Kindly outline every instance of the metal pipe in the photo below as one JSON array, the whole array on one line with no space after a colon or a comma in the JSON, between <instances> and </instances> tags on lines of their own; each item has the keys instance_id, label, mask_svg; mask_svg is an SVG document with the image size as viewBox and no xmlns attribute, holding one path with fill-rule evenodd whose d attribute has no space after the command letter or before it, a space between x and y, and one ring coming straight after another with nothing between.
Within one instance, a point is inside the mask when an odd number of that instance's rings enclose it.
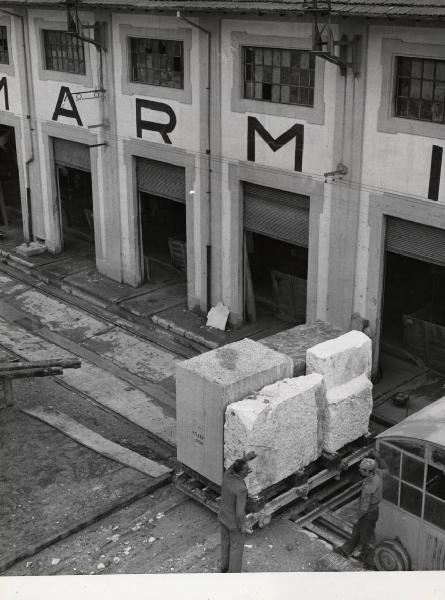
<instances>
[{"instance_id":1,"label":"metal pipe","mask_svg":"<svg viewBox=\"0 0 445 600\"><path fill-rule=\"evenodd\" d=\"M208 36L207 80L208 103L207 110L207 124L208 146L206 153L208 156L208 243L206 246L206 259L207 281L207 292L206 296L207 312L211 307L211 220L211 175L212 171L211 134L211 51L212 35L211 31L195 23L186 17L182 16L179 9L176 14L178 19L182 20L204 33Z\"/></svg>"}]
</instances>

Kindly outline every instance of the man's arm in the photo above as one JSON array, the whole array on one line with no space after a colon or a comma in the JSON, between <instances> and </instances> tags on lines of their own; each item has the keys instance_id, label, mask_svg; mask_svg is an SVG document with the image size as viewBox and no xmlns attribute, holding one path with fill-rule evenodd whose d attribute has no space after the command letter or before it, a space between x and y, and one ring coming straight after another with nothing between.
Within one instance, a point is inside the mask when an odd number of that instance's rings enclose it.
<instances>
[{"instance_id":1,"label":"man's arm","mask_svg":"<svg viewBox=\"0 0 445 600\"><path fill-rule=\"evenodd\" d=\"M245 525L245 511L247 496L247 488L241 489L237 492L236 497L236 522L239 529L241 531L244 533L246 528Z\"/></svg>"}]
</instances>

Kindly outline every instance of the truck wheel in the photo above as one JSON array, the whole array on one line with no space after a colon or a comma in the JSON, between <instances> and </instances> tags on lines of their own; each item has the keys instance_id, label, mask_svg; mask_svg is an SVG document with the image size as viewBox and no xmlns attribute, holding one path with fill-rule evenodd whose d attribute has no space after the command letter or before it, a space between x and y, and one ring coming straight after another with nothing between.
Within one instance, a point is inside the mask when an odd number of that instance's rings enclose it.
<instances>
[{"instance_id":1,"label":"truck wheel","mask_svg":"<svg viewBox=\"0 0 445 600\"><path fill-rule=\"evenodd\" d=\"M375 565L378 571L411 571L411 562L410 557L406 549L398 539L392 539L390 540L385 540L376 545L374 553L374 559Z\"/></svg>"}]
</instances>

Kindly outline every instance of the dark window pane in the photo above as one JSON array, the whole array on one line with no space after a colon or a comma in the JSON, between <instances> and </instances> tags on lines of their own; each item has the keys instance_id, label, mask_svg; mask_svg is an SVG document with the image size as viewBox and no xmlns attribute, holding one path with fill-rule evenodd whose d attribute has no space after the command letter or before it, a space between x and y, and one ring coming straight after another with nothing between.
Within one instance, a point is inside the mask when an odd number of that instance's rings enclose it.
<instances>
[{"instance_id":1,"label":"dark window pane","mask_svg":"<svg viewBox=\"0 0 445 600\"><path fill-rule=\"evenodd\" d=\"M445 82L445 61L437 61L436 68L436 80L440 81Z\"/></svg>"},{"instance_id":2,"label":"dark window pane","mask_svg":"<svg viewBox=\"0 0 445 600\"><path fill-rule=\"evenodd\" d=\"M425 448L424 444L418 442L412 441L404 441L398 440L396 441L391 441L390 443L395 446L410 453L420 457L424 457L425 452Z\"/></svg>"},{"instance_id":3,"label":"dark window pane","mask_svg":"<svg viewBox=\"0 0 445 600\"><path fill-rule=\"evenodd\" d=\"M272 85L268 83L263 83L262 98L265 100L271 100L272 96Z\"/></svg>"},{"instance_id":4,"label":"dark window pane","mask_svg":"<svg viewBox=\"0 0 445 600\"><path fill-rule=\"evenodd\" d=\"M398 62L398 72L400 75L407 76L411 76L411 59L409 58L405 58L399 57Z\"/></svg>"},{"instance_id":5,"label":"dark window pane","mask_svg":"<svg viewBox=\"0 0 445 600\"><path fill-rule=\"evenodd\" d=\"M403 453L402 458L402 480L413 484L420 488L423 488L424 476L424 471L425 463L422 461L411 457Z\"/></svg>"},{"instance_id":6,"label":"dark window pane","mask_svg":"<svg viewBox=\"0 0 445 600\"><path fill-rule=\"evenodd\" d=\"M258 64L262 64L262 49L260 48L255 48L255 63Z\"/></svg>"},{"instance_id":7,"label":"dark window pane","mask_svg":"<svg viewBox=\"0 0 445 600\"><path fill-rule=\"evenodd\" d=\"M426 490L429 494L433 495L438 498L445 500L445 473L441 470L436 468L429 464L427 468L427 473Z\"/></svg>"},{"instance_id":8,"label":"dark window pane","mask_svg":"<svg viewBox=\"0 0 445 600\"><path fill-rule=\"evenodd\" d=\"M430 80L434 79L435 63L436 62L432 61L424 60L423 74L423 78L426 79L430 79Z\"/></svg>"},{"instance_id":9,"label":"dark window pane","mask_svg":"<svg viewBox=\"0 0 445 600\"><path fill-rule=\"evenodd\" d=\"M249 47L247 47L243 50L245 50L245 61L250 63L254 62L254 53L253 48Z\"/></svg>"},{"instance_id":10,"label":"dark window pane","mask_svg":"<svg viewBox=\"0 0 445 600\"><path fill-rule=\"evenodd\" d=\"M442 529L445 530L445 503L442 501L432 497L426 494L425 499L424 516L424 520L425 520Z\"/></svg>"},{"instance_id":11,"label":"dark window pane","mask_svg":"<svg viewBox=\"0 0 445 600\"><path fill-rule=\"evenodd\" d=\"M422 500L422 492L402 482L401 484L400 497L400 507L413 514L420 517L421 516Z\"/></svg>"},{"instance_id":12,"label":"dark window pane","mask_svg":"<svg viewBox=\"0 0 445 600\"><path fill-rule=\"evenodd\" d=\"M7 30L6 26L0 26L0 63L5 64L9 64L9 53L8 49Z\"/></svg>"},{"instance_id":13,"label":"dark window pane","mask_svg":"<svg viewBox=\"0 0 445 600\"><path fill-rule=\"evenodd\" d=\"M380 453L388 468L389 473L399 478L400 470L400 451L394 448L383 443L380 443L379 448Z\"/></svg>"},{"instance_id":14,"label":"dark window pane","mask_svg":"<svg viewBox=\"0 0 445 600\"><path fill-rule=\"evenodd\" d=\"M422 75L422 60L416 59L412 59L411 64L411 76L415 78L420 78Z\"/></svg>"},{"instance_id":15,"label":"dark window pane","mask_svg":"<svg viewBox=\"0 0 445 600\"><path fill-rule=\"evenodd\" d=\"M383 498L388 501L398 506L398 496L399 480L388 475L384 477L383 486Z\"/></svg>"},{"instance_id":16,"label":"dark window pane","mask_svg":"<svg viewBox=\"0 0 445 600\"><path fill-rule=\"evenodd\" d=\"M416 99L420 98L421 86L421 80L419 79L412 79L410 85L410 97Z\"/></svg>"},{"instance_id":17,"label":"dark window pane","mask_svg":"<svg viewBox=\"0 0 445 600\"><path fill-rule=\"evenodd\" d=\"M304 105L308 105L309 101L308 89L304 88L300 88L300 96L299 100L300 104Z\"/></svg>"},{"instance_id":18,"label":"dark window pane","mask_svg":"<svg viewBox=\"0 0 445 600\"><path fill-rule=\"evenodd\" d=\"M424 120L428 120L431 121L432 119L432 103L429 101L421 101L420 114L420 118Z\"/></svg>"},{"instance_id":19,"label":"dark window pane","mask_svg":"<svg viewBox=\"0 0 445 600\"><path fill-rule=\"evenodd\" d=\"M69 34L62 31L48 30L43 30L43 36L45 55L45 69L50 70L80 74L85 74L86 72L83 41Z\"/></svg>"},{"instance_id":20,"label":"dark window pane","mask_svg":"<svg viewBox=\"0 0 445 600\"><path fill-rule=\"evenodd\" d=\"M434 87L433 85L433 81L424 81L422 87L422 99L425 100L432 100L433 96L433 91Z\"/></svg>"},{"instance_id":21,"label":"dark window pane","mask_svg":"<svg viewBox=\"0 0 445 600\"><path fill-rule=\"evenodd\" d=\"M268 66L264 66L263 71L263 81L269 83L273 82L272 81L272 67Z\"/></svg>"},{"instance_id":22,"label":"dark window pane","mask_svg":"<svg viewBox=\"0 0 445 600\"><path fill-rule=\"evenodd\" d=\"M130 71L132 75L132 81L142 83L153 85L161 85L165 87L183 88L183 42L168 40L130 38L130 61L131 59Z\"/></svg>"}]
</instances>

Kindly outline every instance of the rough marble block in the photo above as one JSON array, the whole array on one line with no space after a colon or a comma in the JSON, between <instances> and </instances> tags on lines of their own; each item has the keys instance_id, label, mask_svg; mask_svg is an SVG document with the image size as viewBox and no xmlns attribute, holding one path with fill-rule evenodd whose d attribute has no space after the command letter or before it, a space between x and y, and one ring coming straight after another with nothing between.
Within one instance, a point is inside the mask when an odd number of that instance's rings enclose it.
<instances>
[{"instance_id":1,"label":"rough marble block","mask_svg":"<svg viewBox=\"0 0 445 600\"><path fill-rule=\"evenodd\" d=\"M342 385L329 389L326 394L326 403L323 416L323 450L333 453L346 444L351 442L367 433L373 404L372 395L372 383L364 374Z\"/></svg>"},{"instance_id":2,"label":"rough marble block","mask_svg":"<svg viewBox=\"0 0 445 600\"><path fill-rule=\"evenodd\" d=\"M354 330L336 338L321 343L309 348L306 354L306 373L319 373L323 375L325 386L327 390L345 383L363 374L370 376L372 363L372 350L371 339L365 334L359 331Z\"/></svg>"},{"instance_id":3,"label":"rough marble block","mask_svg":"<svg viewBox=\"0 0 445 600\"><path fill-rule=\"evenodd\" d=\"M260 340L260 342L268 347L291 357L294 362L294 370L293 377L306 374L306 353L308 349L322 342L342 335L346 331L322 321L316 321L311 323L301 324Z\"/></svg>"},{"instance_id":4,"label":"rough marble block","mask_svg":"<svg viewBox=\"0 0 445 600\"><path fill-rule=\"evenodd\" d=\"M290 358L248 338L211 351L177 364L176 369L177 456L179 461L218 485L222 482L224 455L224 418L226 406L239 400L271 383L292 376L293 364Z\"/></svg>"},{"instance_id":5,"label":"rough marble block","mask_svg":"<svg viewBox=\"0 0 445 600\"><path fill-rule=\"evenodd\" d=\"M252 471L245 480L249 493L254 495L303 468L318 458L322 450L321 411L324 405L322 375L312 374L281 381L265 387L259 392L243 400L229 405L226 410L226 420L224 432L224 456L226 468L245 453L254 451L258 457L248 463Z\"/></svg>"}]
</instances>

